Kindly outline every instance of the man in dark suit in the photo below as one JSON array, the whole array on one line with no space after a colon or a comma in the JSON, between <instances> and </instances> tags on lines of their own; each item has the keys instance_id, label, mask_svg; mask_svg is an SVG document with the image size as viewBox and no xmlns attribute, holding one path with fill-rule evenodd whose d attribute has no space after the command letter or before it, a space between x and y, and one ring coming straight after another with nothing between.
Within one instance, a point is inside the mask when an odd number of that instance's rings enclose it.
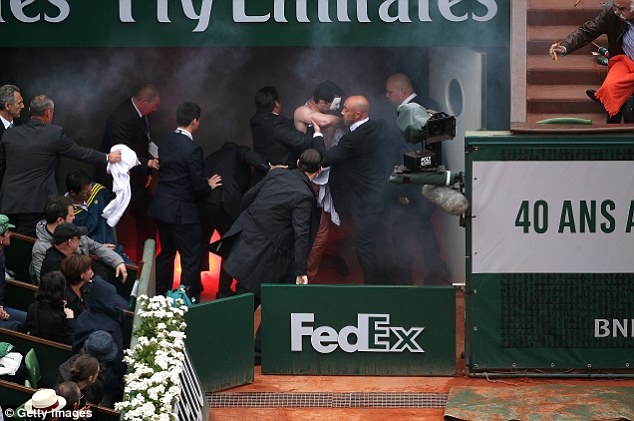
<instances>
[{"instance_id":1,"label":"man in dark suit","mask_svg":"<svg viewBox=\"0 0 634 421\"><path fill-rule=\"evenodd\" d=\"M24 102L18 87L14 85L7 84L0 87L0 120L3 124L0 124L0 140L6 128L14 127L14 120L18 119L24 106Z\"/></svg>"},{"instance_id":2,"label":"man in dark suit","mask_svg":"<svg viewBox=\"0 0 634 421\"><path fill-rule=\"evenodd\" d=\"M315 194L311 182L321 171L322 154L317 149L308 149L302 153L296 164L297 168L290 170L277 168L268 172L265 178L244 195L242 203L243 211L227 233L219 243L213 243L212 247L220 245L220 254L225 257L225 269L237 282L237 293L253 292L254 296L254 311L260 305L260 288L262 283L291 283L304 284L308 283L307 270L307 262L310 250L319 222L320 210L317 206ZM255 355L257 364L261 350L259 328L255 342ZM223 251L226 246L229 251Z\"/></svg>"},{"instance_id":3,"label":"man in dark suit","mask_svg":"<svg viewBox=\"0 0 634 421\"><path fill-rule=\"evenodd\" d=\"M6 131L0 142L0 198L3 213L7 214L16 226L16 232L35 237L35 228L38 221L42 219L42 210L47 199L58 194L56 174L59 168L60 155L105 167L107 163L119 162L121 155L120 150L105 154L92 149L80 146L66 137L62 127L52 124L54 112L54 102L46 95L38 95L30 103L30 121Z\"/></svg>"},{"instance_id":4,"label":"man in dark suit","mask_svg":"<svg viewBox=\"0 0 634 421\"><path fill-rule=\"evenodd\" d=\"M282 105L276 88L269 86L265 86L258 91L255 96L256 112L252 117L250 121L253 145L253 149L271 165L284 165L294 169L298 157L305 150L314 146L313 139L314 134L312 130L306 133L298 131L291 120L281 115ZM268 171L255 170L252 185L264 178Z\"/></svg>"},{"instance_id":5,"label":"man in dark suit","mask_svg":"<svg viewBox=\"0 0 634 421\"><path fill-rule=\"evenodd\" d=\"M204 173L207 178L217 174L222 177L222 185L206 196L200 206L203 238L202 257L202 269L208 268L208 263L209 252L208 243L215 229L221 237L226 233L240 213L240 202L245 192L249 189L253 170L254 167L261 171L268 171L269 165L262 157L247 147L233 142L226 142L221 149L208 155L204 161ZM221 261L217 298L227 297L233 294L231 289L232 277L223 270L223 265Z\"/></svg>"},{"instance_id":6,"label":"man in dark suit","mask_svg":"<svg viewBox=\"0 0 634 421\"><path fill-rule=\"evenodd\" d=\"M421 257L427 273L423 282L427 285L438 285L447 284L449 280L448 269L446 263L441 257L439 243L432 220L435 207L421 195L421 189L419 185L390 185L392 192L389 211L391 232L390 241L395 266L393 273L395 283L412 284L412 269L414 256L412 250L420 249L422 253ZM424 107L420 102L409 77L403 73L395 73L386 80L386 97L395 107L409 103L416 103ZM406 143L398 128L394 127L393 147L398 163L402 163L404 153L420 148L420 144L416 145ZM442 142L437 142L437 146L442 149ZM419 247L411 247L417 243Z\"/></svg>"},{"instance_id":7,"label":"man in dark suit","mask_svg":"<svg viewBox=\"0 0 634 421\"><path fill-rule=\"evenodd\" d=\"M133 247L126 248L134 261L140 261L145 240L156 237L156 223L147 215L148 207L152 200L152 194L150 188L152 170L158 170L159 166L158 152L156 146L151 140L149 120L148 116L156 110L160 103L160 91L153 85L149 84L141 87L133 97L127 99L117 106L107 120L101 147L101 151L108 152L113 145L124 144L134 151L141 164L130 169L131 198L128 209L132 220L125 218L120 222L117 232L120 236L120 242L128 237L127 233L134 233ZM105 175L105 171L96 169L95 174L95 180L112 190L111 179Z\"/></svg>"},{"instance_id":8,"label":"man in dark suit","mask_svg":"<svg viewBox=\"0 0 634 421\"><path fill-rule=\"evenodd\" d=\"M324 155L324 166L331 166L329 182L335 207L341 215L352 219L357 257L364 273L364 282L370 285L384 282L380 269L385 264L377 253L377 247L384 245L385 223L384 193L392 166L385 158L387 147L386 141L387 125L382 120L369 120L369 103L364 96L352 96L345 101L342 111L344 123L350 126L350 131L341 137L338 144L327 150Z\"/></svg>"},{"instance_id":9,"label":"man in dark suit","mask_svg":"<svg viewBox=\"0 0 634 421\"><path fill-rule=\"evenodd\" d=\"M156 261L156 294L164 294L171 289L174 271L174 260L177 250L180 255L182 271L181 276L181 284L187 287L189 297L195 302L199 302L202 289L200 273L201 265L202 230L197 206L202 196L221 185L221 176L215 175L207 179L204 175L203 155L202 148L193 141L193 134L199 127L201 109L196 103L184 102L176 110L177 130L162 140L159 149L162 157L156 194L148 213L157 220L161 249Z\"/></svg>"}]
</instances>

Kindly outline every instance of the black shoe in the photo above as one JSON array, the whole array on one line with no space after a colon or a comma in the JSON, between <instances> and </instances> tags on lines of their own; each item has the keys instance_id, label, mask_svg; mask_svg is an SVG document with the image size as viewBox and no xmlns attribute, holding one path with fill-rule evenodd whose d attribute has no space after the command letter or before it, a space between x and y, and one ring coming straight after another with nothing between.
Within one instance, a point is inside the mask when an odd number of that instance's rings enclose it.
<instances>
[{"instance_id":1,"label":"black shoe","mask_svg":"<svg viewBox=\"0 0 634 421\"><path fill-rule=\"evenodd\" d=\"M596 91L591 89L587 89L589 90L586 90L586 95L593 101L597 103L601 104L601 102L596 96Z\"/></svg>"},{"instance_id":2,"label":"black shoe","mask_svg":"<svg viewBox=\"0 0 634 421\"><path fill-rule=\"evenodd\" d=\"M336 272L341 275L345 276L349 275L349 269L347 264L345 260L341 256L337 254L331 255L323 255L333 266Z\"/></svg>"}]
</instances>

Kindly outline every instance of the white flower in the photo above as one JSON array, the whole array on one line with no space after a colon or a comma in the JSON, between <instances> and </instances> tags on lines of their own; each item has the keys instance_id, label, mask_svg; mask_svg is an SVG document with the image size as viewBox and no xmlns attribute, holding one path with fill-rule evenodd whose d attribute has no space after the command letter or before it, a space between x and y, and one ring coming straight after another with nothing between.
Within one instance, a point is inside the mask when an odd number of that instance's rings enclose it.
<instances>
[{"instance_id":1,"label":"white flower","mask_svg":"<svg viewBox=\"0 0 634 421\"><path fill-rule=\"evenodd\" d=\"M162 296L149 298L144 295L137 298L138 312L142 322L135 332L138 339L136 346L130 350L126 350L124 360L128 366L128 373L125 377L125 390L126 400L115 405L116 409L123 411L125 420L144 420L173 421L177 419L177 415L174 411L180 395L180 382L179 375L183 370L185 329L186 325L184 318L187 307L179 301L175 307L172 300Z\"/></svg>"}]
</instances>

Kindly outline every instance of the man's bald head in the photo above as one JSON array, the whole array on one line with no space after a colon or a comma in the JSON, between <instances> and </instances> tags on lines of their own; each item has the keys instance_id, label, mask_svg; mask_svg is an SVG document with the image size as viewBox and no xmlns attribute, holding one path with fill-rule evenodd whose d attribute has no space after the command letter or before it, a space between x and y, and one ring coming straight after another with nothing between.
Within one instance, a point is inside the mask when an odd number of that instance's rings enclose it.
<instances>
[{"instance_id":1,"label":"man's bald head","mask_svg":"<svg viewBox=\"0 0 634 421\"><path fill-rule=\"evenodd\" d=\"M400 105L405 99L414 93L413 84L407 75L403 73L396 73L387 78L386 84L386 96L391 103L396 106Z\"/></svg>"},{"instance_id":2,"label":"man's bald head","mask_svg":"<svg viewBox=\"0 0 634 421\"><path fill-rule=\"evenodd\" d=\"M357 121L363 120L368 117L370 106L368 101L366 97L359 95L353 96L347 98L344 104L342 111L342 115L346 124L350 125Z\"/></svg>"}]
</instances>

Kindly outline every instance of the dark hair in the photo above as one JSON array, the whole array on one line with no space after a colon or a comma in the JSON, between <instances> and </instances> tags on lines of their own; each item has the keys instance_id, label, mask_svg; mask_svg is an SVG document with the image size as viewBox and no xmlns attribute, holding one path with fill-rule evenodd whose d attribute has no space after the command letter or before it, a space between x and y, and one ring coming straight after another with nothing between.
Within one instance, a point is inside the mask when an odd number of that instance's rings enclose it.
<instances>
[{"instance_id":1,"label":"dark hair","mask_svg":"<svg viewBox=\"0 0 634 421\"><path fill-rule=\"evenodd\" d=\"M201 113L201 109L196 103L190 102L184 102L178 106L176 113L177 126L184 127L190 125L193 120L200 118Z\"/></svg>"},{"instance_id":2,"label":"dark hair","mask_svg":"<svg viewBox=\"0 0 634 421\"><path fill-rule=\"evenodd\" d=\"M36 295L36 301L48 303L56 307L63 308L64 306L66 283L64 275L59 271L51 271L42 275Z\"/></svg>"},{"instance_id":3,"label":"dark hair","mask_svg":"<svg viewBox=\"0 0 634 421\"><path fill-rule=\"evenodd\" d=\"M135 94L134 97L137 100L143 100L149 103L153 101L156 97L160 95L158 88L152 84L147 84L140 87Z\"/></svg>"},{"instance_id":4,"label":"dark hair","mask_svg":"<svg viewBox=\"0 0 634 421\"><path fill-rule=\"evenodd\" d=\"M313 99L315 102L319 102L319 100L323 100L324 102L329 103L333 101L335 97L339 97L343 96L343 91L338 85L331 81L327 80L319 83L316 87L313 94Z\"/></svg>"},{"instance_id":5,"label":"dark hair","mask_svg":"<svg viewBox=\"0 0 634 421\"><path fill-rule=\"evenodd\" d=\"M322 162L322 154L316 149L311 149L306 150L300 155L298 163L298 168L307 173L311 174L316 172L320 169Z\"/></svg>"},{"instance_id":6,"label":"dark hair","mask_svg":"<svg viewBox=\"0 0 634 421\"><path fill-rule=\"evenodd\" d=\"M53 223L59 218L65 219L68 214L68 207L73 205L73 201L70 197L60 196L54 196L49 198L44 207L43 212L43 216L47 223Z\"/></svg>"},{"instance_id":7,"label":"dark hair","mask_svg":"<svg viewBox=\"0 0 634 421\"><path fill-rule=\"evenodd\" d=\"M81 275L91 267L92 260L89 256L72 253L63 259L60 266L60 270L65 277L68 284L73 285L78 285L81 281Z\"/></svg>"},{"instance_id":8,"label":"dark hair","mask_svg":"<svg viewBox=\"0 0 634 421\"><path fill-rule=\"evenodd\" d=\"M66 188L68 192L78 193L82 190L85 185L92 183L92 179L89 174L84 171L80 169L76 169L67 175L65 182Z\"/></svg>"},{"instance_id":9,"label":"dark hair","mask_svg":"<svg viewBox=\"0 0 634 421\"><path fill-rule=\"evenodd\" d=\"M77 403L79 403L81 399L81 392L76 382L72 381L64 381L64 382L57 384L54 389L57 395L62 396L66 401L66 407L63 409L73 409Z\"/></svg>"},{"instance_id":10,"label":"dark hair","mask_svg":"<svg viewBox=\"0 0 634 421\"><path fill-rule=\"evenodd\" d=\"M264 86L256 93L255 98L255 103L257 111L260 112L272 111L274 109L276 101L279 101L279 96L278 92L276 88L272 86Z\"/></svg>"},{"instance_id":11,"label":"dark hair","mask_svg":"<svg viewBox=\"0 0 634 421\"><path fill-rule=\"evenodd\" d=\"M86 354L82 354L74 361L70 369L70 379L75 382L86 381L91 376L95 376L98 370L99 366L99 361L94 357L90 355Z\"/></svg>"}]
</instances>

